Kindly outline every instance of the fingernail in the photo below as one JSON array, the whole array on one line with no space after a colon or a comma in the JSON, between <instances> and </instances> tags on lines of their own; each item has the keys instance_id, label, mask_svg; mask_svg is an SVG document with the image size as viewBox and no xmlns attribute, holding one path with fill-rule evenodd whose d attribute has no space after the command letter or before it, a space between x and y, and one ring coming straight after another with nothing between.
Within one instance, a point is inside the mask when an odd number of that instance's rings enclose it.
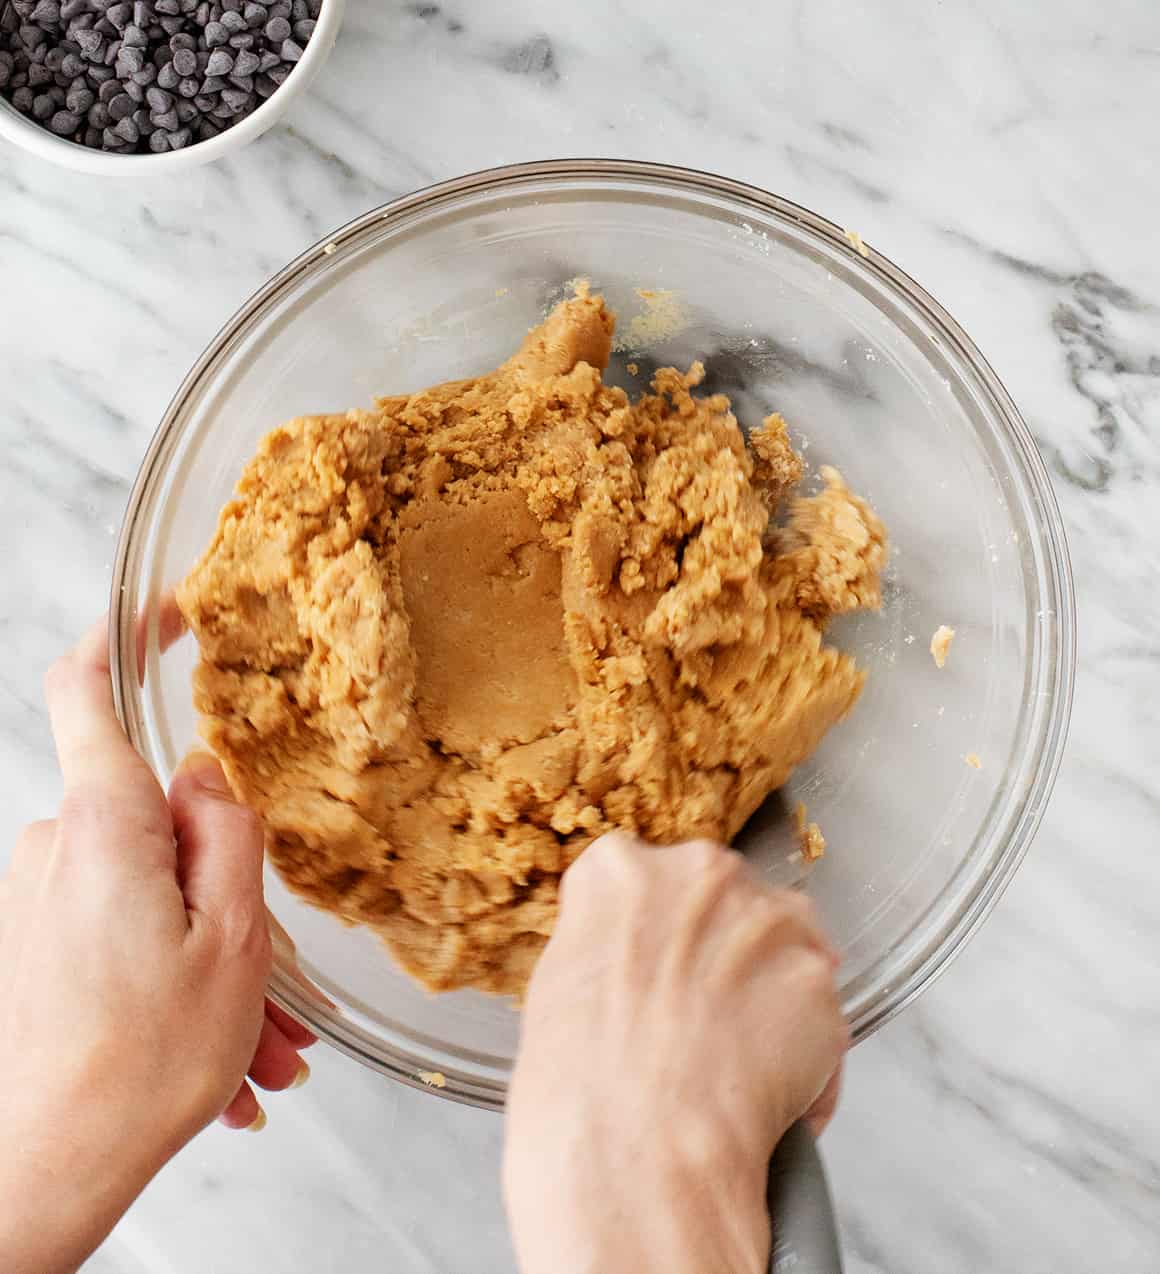
<instances>
[{"instance_id":1,"label":"fingernail","mask_svg":"<svg viewBox=\"0 0 1160 1274\"><path fill-rule=\"evenodd\" d=\"M265 1111L259 1106L257 1115L250 1125L246 1126L245 1131L257 1133L263 1130L266 1126L268 1121Z\"/></svg>"},{"instance_id":2,"label":"fingernail","mask_svg":"<svg viewBox=\"0 0 1160 1274\"><path fill-rule=\"evenodd\" d=\"M300 1060L299 1067L294 1079L289 1088L296 1089L304 1085L309 1078L311 1073L309 1065L304 1061Z\"/></svg>"},{"instance_id":3,"label":"fingernail","mask_svg":"<svg viewBox=\"0 0 1160 1274\"><path fill-rule=\"evenodd\" d=\"M216 757L207 752L196 750L187 755L182 763L182 769L186 770L197 784L205 790L217 795L233 798L233 794L225 775Z\"/></svg>"}]
</instances>

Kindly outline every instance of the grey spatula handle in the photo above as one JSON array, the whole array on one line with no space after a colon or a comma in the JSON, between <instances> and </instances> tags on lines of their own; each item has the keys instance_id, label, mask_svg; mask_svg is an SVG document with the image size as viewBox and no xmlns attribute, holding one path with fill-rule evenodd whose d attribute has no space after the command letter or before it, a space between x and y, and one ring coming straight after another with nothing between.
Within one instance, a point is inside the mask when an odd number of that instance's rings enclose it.
<instances>
[{"instance_id":1,"label":"grey spatula handle","mask_svg":"<svg viewBox=\"0 0 1160 1274\"><path fill-rule=\"evenodd\" d=\"M843 1267L835 1217L824 1166L813 1137L806 1126L799 1122L791 1127L775 1149L769 1168L767 1199L773 1227L773 1243L770 1266L771 1274L842 1274Z\"/></svg>"}]
</instances>

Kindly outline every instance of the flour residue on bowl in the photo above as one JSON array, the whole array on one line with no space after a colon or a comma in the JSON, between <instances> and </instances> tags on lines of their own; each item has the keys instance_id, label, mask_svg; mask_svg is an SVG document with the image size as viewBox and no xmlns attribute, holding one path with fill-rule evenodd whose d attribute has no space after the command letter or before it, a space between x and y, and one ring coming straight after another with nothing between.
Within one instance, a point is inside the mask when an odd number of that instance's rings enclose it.
<instances>
[{"instance_id":1,"label":"flour residue on bowl","mask_svg":"<svg viewBox=\"0 0 1160 1274\"><path fill-rule=\"evenodd\" d=\"M617 334L612 347L614 351L635 353L657 346L687 330L693 321L689 305L676 290L636 288L634 293L644 304L643 311L629 318L626 325Z\"/></svg>"}]
</instances>

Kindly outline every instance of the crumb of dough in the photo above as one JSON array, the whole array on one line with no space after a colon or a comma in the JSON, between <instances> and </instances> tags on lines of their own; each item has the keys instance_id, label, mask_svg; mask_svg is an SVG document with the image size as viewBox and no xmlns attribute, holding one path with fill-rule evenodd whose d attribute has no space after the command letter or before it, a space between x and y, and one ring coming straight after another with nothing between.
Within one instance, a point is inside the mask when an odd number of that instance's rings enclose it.
<instances>
[{"instance_id":1,"label":"crumb of dough","mask_svg":"<svg viewBox=\"0 0 1160 1274\"><path fill-rule=\"evenodd\" d=\"M955 636L955 629L946 625L941 625L933 634L930 643L930 652L937 668L942 669L946 663L950 648Z\"/></svg>"},{"instance_id":2,"label":"crumb of dough","mask_svg":"<svg viewBox=\"0 0 1160 1274\"><path fill-rule=\"evenodd\" d=\"M795 827L802 858L808 862L815 861L823 856L826 846L826 842L817 822L807 822L808 812L805 802L799 801L795 808Z\"/></svg>"},{"instance_id":3,"label":"crumb of dough","mask_svg":"<svg viewBox=\"0 0 1160 1274\"><path fill-rule=\"evenodd\" d=\"M202 735L222 762L235 794L263 817L270 859L293 891L347 921L376 929L403 968L432 990L468 987L519 996L556 920L560 875L597 835L619 827L656 844L703 836L727 842L856 702L866 674L824 638L831 617L878 603L886 535L877 517L832 468L823 470L824 490L807 497L792 493L801 466L776 415L756 430L749 448L724 396L695 394L703 372L662 369L638 401L602 382L615 324L601 298L583 293L560 304L511 359L492 373L380 399L372 409L298 418L266 435L244 473L208 548L177 593L201 649L193 690Z\"/></svg>"},{"instance_id":4,"label":"crumb of dough","mask_svg":"<svg viewBox=\"0 0 1160 1274\"><path fill-rule=\"evenodd\" d=\"M977 770L981 770L982 766L982 762L978 754L972 752L965 755L964 760L967 765Z\"/></svg>"},{"instance_id":5,"label":"crumb of dough","mask_svg":"<svg viewBox=\"0 0 1160 1274\"><path fill-rule=\"evenodd\" d=\"M446 1088L446 1078L442 1072L438 1071L419 1071L416 1076L422 1083L430 1087L441 1089Z\"/></svg>"},{"instance_id":6,"label":"crumb of dough","mask_svg":"<svg viewBox=\"0 0 1160 1274\"><path fill-rule=\"evenodd\" d=\"M869 258L869 249L858 232L847 228L844 232L845 238L856 251L864 258Z\"/></svg>"},{"instance_id":7,"label":"crumb of dough","mask_svg":"<svg viewBox=\"0 0 1160 1274\"><path fill-rule=\"evenodd\" d=\"M635 376L639 374L639 367L637 363L633 362L628 362L626 366L630 375Z\"/></svg>"},{"instance_id":8,"label":"crumb of dough","mask_svg":"<svg viewBox=\"0 0 1160 1274\"><path fill-rule=\"evenodd\" d=\"M323 246L322 251L325 255L333 255L337 250L337 244L333 242L328 242Z\"/></svg>"},{"instance_id":9,"label":"crumb of dough","mask_svg":"<svg viewBox=\"0 0 1160 1274\"><path fill-rule=\"evenodd\" d=\"M509 294L510 289L507 287L501 287L496 289L494 294L496 298L501 298Z\"/></svg>"},{"instance_id":10,"label":"crumb of dough","mask_svg":"<svg viewBox=\"0 0 1160 1274\"><path fill-rule=\"evenodd\" d=\"M668 289L636 289L636 294L644 303L644 311L630 319L623 332L617 335L612 348L618 351L641 351L676 336L689 325L690 317L688 306L676 291Z\"/></svg>"}]
</instances>

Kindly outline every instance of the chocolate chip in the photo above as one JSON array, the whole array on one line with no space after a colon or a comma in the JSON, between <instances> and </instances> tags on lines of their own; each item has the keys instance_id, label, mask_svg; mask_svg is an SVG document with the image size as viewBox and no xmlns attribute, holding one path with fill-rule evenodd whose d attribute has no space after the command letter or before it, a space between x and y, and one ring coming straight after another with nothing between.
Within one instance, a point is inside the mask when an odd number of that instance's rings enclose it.
<instances>
[{"instance_id":1,"label":"chocolate chip","mask_svg":"<svg viewBox=\"0 0 1160 1274\"><path fill-rule=\"evenodd\" d=\"M85 115L96 100L94 93L89 88L71 88L66 96L66 106L68 110L79 115Z\"/></svg>"},{"instance_id":2,"label":"chocolate chip","mask_svg":"<svg viewBox=\"0 0 1160 1274\"><path fill-rule=\"evenodd\" d=\"M102 60L106 46L106 41L100 33L90 29L83 29L76 32L74 39L82 54L91 61L97 61Z\"/></svg>"},{"instance_id":3,"label":"chocolate chip","mask_svg":"<svg viewBox=\"0 0 1160 1274\"><path fill-rule=\"evenodd\" d=\"M123 46L116 55L115 68L118 77L124 79L141 70L145 63L145 54L141 47L127 47Z\"/></svg>"},{"instance_id":4,"label":"chocolate chip","mask_svg":"<svg viewBox=\"0 0 1160 1274\"><path fill-rule=\"evenodd\" d=\"M188 77L197 73L197 57L193 50L179 49L174 53L172 63L174 70L179 77Z\"/></svg>"},{"instance_id":5,"label":"chocolate chip","mask_svg":"<svg viewBox=\"0 0 1160 1274\"><path fill-rule=\"evenodd\" d=\"M132 114L135 108L135 104L130 96L123 90L111 98L108 104L109 114L114 121L118 121Z\"/></svg>"},{"instance_id":6,"label":"chocolate chip","mask_svg":"<svg viewBox=\"0 0 1160 1274\"><path fill-rule=\"evenodd\" d=\"M81 115L67 110L59 110L52 115L49 126L52 132L60 136L67 136L76 132L81 123Z\"/></svg>"},{"instance_id":7,"label":"chocolate chip","mask_svg":"<svg viewBox=\"0 0 1160 1274\"><path fill-rule=\"evenodd\" d=\"M131 117L124 117L114 127L113 132L130 145L134 145L140 140L140 133L137 125Z\"/></svg>"},{"instance_id":8,"label":"chocolate chip","mask_svg":"<svg viewBox=\"0 0 1160 1274\"><path fill-rule=\"evenodd\" d=\"M260 57L249 50L240 51L234 61L233 72L235 76L251 76L257 72L260 66Z\"/></svg>"}]
</instances>

